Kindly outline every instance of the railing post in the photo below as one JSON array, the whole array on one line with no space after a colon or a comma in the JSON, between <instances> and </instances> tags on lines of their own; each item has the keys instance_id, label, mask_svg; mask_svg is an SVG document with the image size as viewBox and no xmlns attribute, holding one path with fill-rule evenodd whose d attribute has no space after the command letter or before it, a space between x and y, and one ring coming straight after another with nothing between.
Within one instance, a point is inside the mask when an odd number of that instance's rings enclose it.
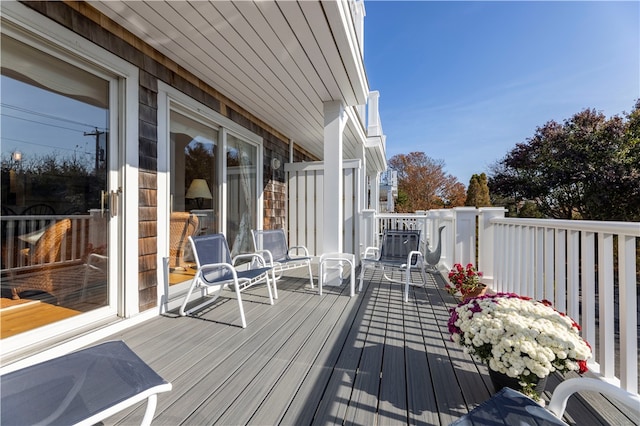
<instances>
[{"instance_id":1,"label":"railing post","mask_svg":"<svg viewBox=\"0 0 640 426\"><path fill-rule=\"evenodd\" d=\"M440 209L436 210L429 210L427 216L430 221L429 228L431 235L436 235L440 226L444 225L445 228L441 236L441 245L440 270L444 269L447 270L451 268L454 262L454 248L455 232L454 219L455 217L453 209ZM437 241L431 244L438 245Z\"/></svg>"},{"instance_id":2,"label":"railing post","mask_svg":"<svg viewBox=\"0 0 640 426\"><path fill-rule=\"evenodd\" d=\"M495 265L496 259L494 255L496 251L496 238L495 234L496 226L491 223L491 220L495 218L504 218L506 210L503 208L497 208L485 207L479 209L478 230L478 270L483 272L483 277L482 282L488 286L493 287L494 281Z\"/></svg>"},{"instance_id":3,"label":"railing post","mask_svg":"<svg viewBox=\"0 0 640 426\"><path fill-rule=\"evenodd\" d=\"M475 258L476 250L476 218L478 210L474 207L457 207L453 209L455 217L455 246L454 263L460 263L464 265L471 263L476 264Z\"/></svg>"},{"instance_id":4,"label":"railing post","mask_svg":"<svg viewBox=\"0 0 640 426\"><path fill-rule=\"evenodd\" d=\"M428 226L429 222L427 216L428 212L424 210L418 210L415 212L416 218L416 228L422 232L421 240L425 242L425 248L428 243L435 244L433 240L433 228Z\"/></svg>"},{"instance_id":5,"label":"railing post","mask_svg":"<svg viewBox=\"0 0 640 426\"><path fill-rule=\"evenodd\" d=\"M362 214L360 246L355 254L356 256L356 262L359 264L362 255L365 249L372 246L377 246L377 241L374 240L374 238L377 234L376 226L377 228L376 212L375 210L367 209L362 210Z\"/></svg>"}]
</instances>

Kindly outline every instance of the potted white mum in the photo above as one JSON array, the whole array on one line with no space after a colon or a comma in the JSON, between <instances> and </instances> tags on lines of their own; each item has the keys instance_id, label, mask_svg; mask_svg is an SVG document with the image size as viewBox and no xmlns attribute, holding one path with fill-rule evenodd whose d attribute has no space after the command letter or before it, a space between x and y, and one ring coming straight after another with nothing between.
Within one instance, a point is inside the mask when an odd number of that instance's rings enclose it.
<instances>
[{"instance_id":1,"label":"potted white mum","mask_svg":"<svg viewBox=\"0 0 640 426\"><path fill-rule=\"evenodd\" d=\"M506 376L519 386L518 390L535 400L540 401L540 392L544 387L537 387L539 380L546 381L547 376L554 371L576 371L583 373L587 371L587 361L591 356L591 347L580 335L580 327L574 320L554 309L549 302L542 302L510 293L500 293L467 300L451 310L451 314L448 324L452 340L464 347L465 351L479 360L487 363L497 392L503 385L496 380L500 374ZM506 385L510 387L516 387L511 384Z\"/></svg>"}]
</instances>

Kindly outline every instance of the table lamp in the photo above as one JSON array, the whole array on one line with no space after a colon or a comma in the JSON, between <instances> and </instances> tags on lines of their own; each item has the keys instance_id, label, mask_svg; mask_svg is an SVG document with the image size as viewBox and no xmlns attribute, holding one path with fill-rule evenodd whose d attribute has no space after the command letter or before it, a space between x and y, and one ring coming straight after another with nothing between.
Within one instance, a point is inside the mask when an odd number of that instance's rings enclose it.
<instances>
[{"instance_id":1,"label":"table lamp","mask_svg":"<svg viewBox=\"0 0 640 426\"><path fill-rule=\"evenodd\" d=\"M195 199L198 207L198 209L202 209L203 199L211 199L213 198L207 183L205 179L194 179L191 183L186 193L185 198L190 199Z\"/></svg>"}]
</instances>

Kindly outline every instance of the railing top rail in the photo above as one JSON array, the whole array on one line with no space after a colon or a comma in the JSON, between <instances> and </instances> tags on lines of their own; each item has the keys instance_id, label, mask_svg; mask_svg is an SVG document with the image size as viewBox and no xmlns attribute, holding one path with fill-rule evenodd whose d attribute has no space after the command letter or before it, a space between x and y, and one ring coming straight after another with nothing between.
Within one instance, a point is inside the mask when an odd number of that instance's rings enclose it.
<instances>
[{"instance_id":1,"label":"railing top rail","mask_svg":"<svg viewBox=\"0 0 640 426\"><path fill-rule=\"evenodd\" d=\"M424 218L426 214L408 213L378 213L377 212L376 217L381 218L405 218L403 217L410 218Z\"/></svg>"},{"instance_id":2,"label":"railing top rail","mask_svg":"<svg viewBox=\"0 0 640 426\"><path fill-rule=\"evenodd\" d=\"M77 219L87 219L93 216L89 214L77 214L73 215L63 214L55 214L53 215L1 215L0 218L1 221L22 221L43 220L64 219L68 218L72 220Z\"/></svg>"},{"instance_id":3,"label":"railing top rail","mask_svg":"<svg viewBox=\"0 0 640 426\"><path fill-rule=\"evenodd\" d=\"M489 221L493 224L512 225L549 228L582 231L587 231L609 233L640 237L640 222L594 221L578 220L542 219L512 218L494 218Z\"/></svg>"}]
</instances>

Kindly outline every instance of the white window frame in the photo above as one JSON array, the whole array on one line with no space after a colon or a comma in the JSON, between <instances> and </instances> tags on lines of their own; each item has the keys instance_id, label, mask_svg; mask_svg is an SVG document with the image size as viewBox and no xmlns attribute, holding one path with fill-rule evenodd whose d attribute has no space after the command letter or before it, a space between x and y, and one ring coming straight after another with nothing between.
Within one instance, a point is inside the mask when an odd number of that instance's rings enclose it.
<instances>
[{"instance_id":1,"label":"white window frame","mask_svg":"<svg viewBox=\"0 0 640 426\"><path fill-rule=\"evenodd\" d=\"M218 188L210 188L218 193L218 203L216 207L219 212L217 225L220 232L226 235L227 204L227 169L226 164L227 134L231 134L236 137L255 146L257 150L256 192L258 196L257 205L257 227L262 228L264 211L263 204L263 190L262 186L264 157L263 138L212 109L162 81L158 81L158 215L158 224L169 224L170 204L170 168L169 147L170 113L172 109L188 117L204 124L218 131L216 168ZM177 308L183 300L171 300L169 292L168 278L164 264L164 255L159 255L157 261L159 282L158 289L158 303L161 313ZM169 233L158 229L158 253L169 253ZM172 293L177 293L188 288L189 281L172 287Z\"/></svg>"},{"instance_id":2,"label":"white window frame","mask_svg":"<svg viewBox=\"0 0 640 426\"><path fill-rule=\"evenodd\" d=\"M110 154L117 155L117 160L111 162L109 173L110 189L132 188L122 192L120 200L120 210L110 236L110 241L118 241L118 246L109 247L110 253L120 254L110 264L109 276L117 280L117 285L109 284L109 306L92 311L2 340L1 355L10 354L36 342L42 342L49 338L53 340L95 329L95 323L102 323L110 317L129 317L138 313L138 286L132 283L138 283L138 102L138 70L135 66L18 2L1 2L2 32L77 67L110 81L110 112L110 128L116 130L111 132ZM62 344L48 351L39 352L40 357L54 356L61 351L69 351ZM85 333L83 338L75 339L67 347L78 347L94 339Z\"/></svg>"}]
</instances>

